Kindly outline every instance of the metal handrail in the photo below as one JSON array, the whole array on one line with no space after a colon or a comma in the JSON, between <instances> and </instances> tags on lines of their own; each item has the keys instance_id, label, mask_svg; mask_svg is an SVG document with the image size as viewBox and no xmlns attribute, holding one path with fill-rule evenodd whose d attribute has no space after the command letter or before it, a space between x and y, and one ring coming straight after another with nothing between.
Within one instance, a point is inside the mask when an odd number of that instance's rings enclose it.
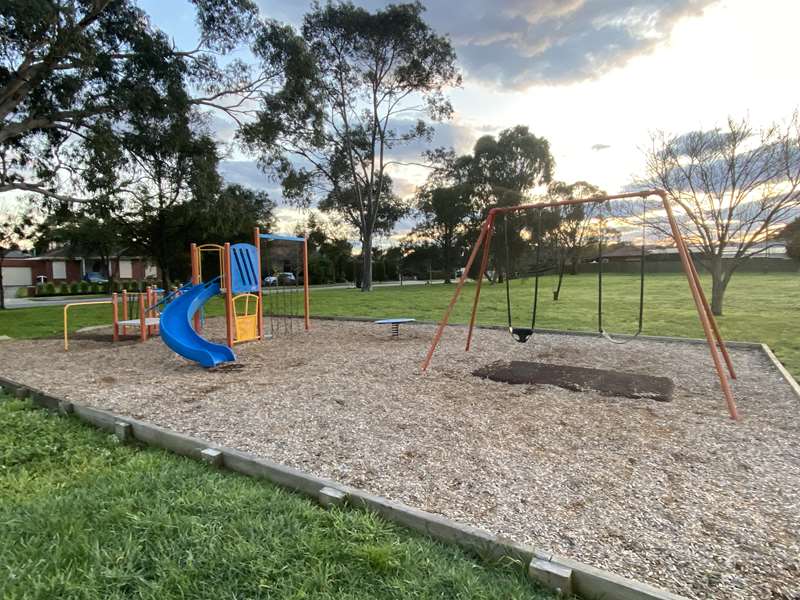
<instances>
[{"instance_id":1,"label":"metal handrail","mask_svg":"<svg viewBox=\"0 0 800 600\"><path fill-rule=\"evenodd\" d=\"M64 350L68 352L68 309L74 306L109 304L116 304L112 299L107 301L89 301L64 304L63 316L64 338Z\"/></svg>"}]
</instances>

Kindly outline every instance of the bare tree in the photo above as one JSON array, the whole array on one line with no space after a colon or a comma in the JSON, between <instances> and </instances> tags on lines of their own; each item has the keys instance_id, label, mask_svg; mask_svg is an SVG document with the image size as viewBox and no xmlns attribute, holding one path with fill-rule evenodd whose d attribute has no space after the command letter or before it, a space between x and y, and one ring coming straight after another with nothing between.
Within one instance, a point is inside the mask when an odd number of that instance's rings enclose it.
<instances>
[{"instance_id":1,"label":"bare tree","mask_svg":"<svg viewBox=\"0 0 800 600\"><path fill-rule=\"evenodd\" d=\"M724 294L733 274L743 261L764 251L769 247L770 232L795 215L800 207L800 119L796 112L786 124L774 124L764 129L756 129L748 119L728 119L725 127L673 136L658 131L652 136L651 145L646 151L646 176L636 183L637 187L659 187L666 191L674 205L680 230L688 244L712 278L712 312L717 315L722 315ZM648 224L665 235L670 235L665 221L650 217Z\"/></svg>"}]
</instances>

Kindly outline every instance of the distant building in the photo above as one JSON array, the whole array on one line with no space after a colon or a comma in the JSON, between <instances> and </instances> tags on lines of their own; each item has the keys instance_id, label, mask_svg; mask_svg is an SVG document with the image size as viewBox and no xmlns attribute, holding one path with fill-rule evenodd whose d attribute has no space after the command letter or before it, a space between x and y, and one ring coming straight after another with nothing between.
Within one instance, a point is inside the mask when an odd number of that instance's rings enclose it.
<instances>
[{"instance_id":1,"label":"distant building","mask_svg":"<svg viewBox=\"0 0 800 600\"><path fill-rule=\"evenodd\" d=\"M90 252L84 252L79 249L67 247L61 247L37 256L32 256L24 252L14 251L6 255L3 265L3 285L6 295L13 295L21 287L30 287L42 282L67 283L82 280L87 273L94 272L106 277L121 281L132 280L140 280L159 277L159 270L144 257L129 254L122 249L113 259L106 260Z\"/></svg>"}]
</instances>

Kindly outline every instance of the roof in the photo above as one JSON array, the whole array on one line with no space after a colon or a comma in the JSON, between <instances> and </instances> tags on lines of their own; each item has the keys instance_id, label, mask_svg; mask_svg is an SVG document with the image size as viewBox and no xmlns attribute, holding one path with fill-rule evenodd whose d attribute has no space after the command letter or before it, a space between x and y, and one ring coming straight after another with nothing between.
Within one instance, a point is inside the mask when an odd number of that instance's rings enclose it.
<instances>
[{"instance_id":1,"label":"roof","mask_svg":"<svg viewBox=\"0 0 800 600\"><path fill-rule=\"evenodd\" d=\"M73 246L62 246L62 247L51 250L34 257L40 260L49 260L70 259L74 260L87 259L98 259L102 258L97 253ZM139 255L130 255L126 254L127 248L118 249L114 248L109 254L115 258L118 256L124 258L144 258Z\"/></svg>"},{"instance_id":2,"label":"roof","mask_svg":"<svg viewBox=\"0 0 800 600\"><path fill-rule=\"evenodd\" d=\"M4 253L4 258L9 259L24 259L32 256L27 252L15 249L13 249L8 251Z\"/></svg>"}]
</instances>

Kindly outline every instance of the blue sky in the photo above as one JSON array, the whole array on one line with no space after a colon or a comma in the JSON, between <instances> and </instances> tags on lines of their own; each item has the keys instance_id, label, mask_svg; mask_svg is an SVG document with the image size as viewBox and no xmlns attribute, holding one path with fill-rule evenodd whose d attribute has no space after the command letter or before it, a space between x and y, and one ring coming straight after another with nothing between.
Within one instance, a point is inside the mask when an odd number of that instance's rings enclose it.
<instances>
[{"instance_id":1,"label":"blue sky","mask_svg":"<svg viewBox=\"0 0 800 600\"><path fill-rule=\"evenodd\" d=\"M466 153L479 136L523 123L533 131L548 138L556 161L556 178L568 181L587 180L613 193L624 188L642 168L642 148L648 143L650 131L662 129L676 134L720 125L728 115L749 116L757 125L788 118L800 100L800 80L793 74L795 24L800 21L800 2L789 0L523 0L425 0L426 19L436 30L451 37L464 75L464 85L450 94L456 113L450 122L438 125L433 146L447 145ZM169 33L185 48L196 41L192 6L184 0L140 0L140 5L150 14L154 24ZM277 192L250 158L236 151L222 169L229 179ZM311 3L297 0L258 0L263 15L298 25ZM423 168L405 167L393 173L397 192L409 195L426 174ZM378 0L359 0L355 3L373 9L387 4ZM286 208L280 212L288 227L297 215Z\"/></svg>"}]
</instances>

